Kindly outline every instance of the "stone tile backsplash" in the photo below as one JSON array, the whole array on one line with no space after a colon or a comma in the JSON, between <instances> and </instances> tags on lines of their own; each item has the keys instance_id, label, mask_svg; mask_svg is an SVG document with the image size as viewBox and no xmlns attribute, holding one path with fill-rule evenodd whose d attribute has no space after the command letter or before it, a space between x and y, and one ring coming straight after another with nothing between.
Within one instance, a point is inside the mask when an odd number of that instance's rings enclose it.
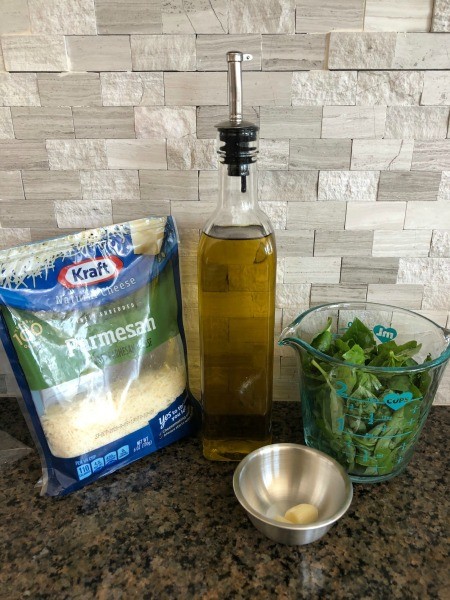
<instances>
[{"instance_id":1,"label":"stone tile backsplash","mask_svg":"<svg viewBox=\"0 0 450 600\"><path fill-rule=\"evenodd\" d=\"M179 228L185 320L189 347L191 385L195 393L199 387L199 350L197 328L196 253L199 231L215 206L217 191L215 124L227 117L226 51L238 49L253 54L253 61L244 63L244 117L260 124L259 201L275 225L278 250L276 334L306 307L344 299L386 302L416 310L444 326L450 327L450 6L446 0L177 0L0 0L0 249L73 231L156 214L174 214ZM275 399L299 399L294 363L290 349L275 347ZM0 378L11 393L12 379L4 358L0 355ZM450 405L450 370L436 400Z\"/></svg>"}]
</instances>

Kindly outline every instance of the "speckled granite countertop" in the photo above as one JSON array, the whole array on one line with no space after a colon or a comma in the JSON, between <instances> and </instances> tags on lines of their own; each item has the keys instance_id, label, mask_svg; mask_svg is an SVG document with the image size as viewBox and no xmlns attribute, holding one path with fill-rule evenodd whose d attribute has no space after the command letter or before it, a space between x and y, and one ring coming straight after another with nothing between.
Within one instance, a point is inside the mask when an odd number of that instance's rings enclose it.
<instances>
[{"instance_id":1,"label":"speckled granite countertop","mask_svg":"<svg viewBox=\"0 0 450 600\"><path fill-rule=\"evenodd\" d=\"M234 497L232 483L233 463L214 463L203 460L198 439L185 439L67 497L60 499L40 498L33 487L40 475L40 463L35 450L15 464L0 468L0 598L5 600L26 599L171 599L280 599L309 598L405 599L448 598L449 580L448 474L449 470L447 442L450 423L450 409L436 406L429 417L416 454L404 474L385 484L354 486L354 499L347 515L320 541L303 547L284 546L271 542L254 529ZM275 406L274 423L275 441L302 442L298 404L282 403ZM0 428L26 443L31 442L16 404L0 400Z\"/></svg>"}]
</instances>

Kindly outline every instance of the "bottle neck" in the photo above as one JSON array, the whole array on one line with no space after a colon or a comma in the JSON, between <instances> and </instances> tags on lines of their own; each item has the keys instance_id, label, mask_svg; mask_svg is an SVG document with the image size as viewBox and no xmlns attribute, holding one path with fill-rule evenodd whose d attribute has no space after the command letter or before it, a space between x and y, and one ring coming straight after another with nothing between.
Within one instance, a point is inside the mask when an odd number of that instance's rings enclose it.
<instances>
[{"instance_id":1,"label":"bottle neck","mask_svg":"<svg viewBox=\"0 0 450 600\"><path fill-rule=\"evenodd\" d=\"M227 211L233 216L238 216L238 213L253 211L258 208L257 197L257 172L255 163L248 165L248 170L246 175L230 175L230 166L219 161L219 189L218 208Z\"/></svg>"},{"instance_id":2,"label":"bottle neck","mask_svg":"<svg viewBox=\"0 0 450 600\"><path fill-rule=\"evenodd\" d=\"M219 161L218 176L219 174L218 206L205 225L203 232L214 237L226 239L239 239L263 237L273 232L269 219L262 211L258 205L257 174L256 160L257 156L257 129L252 123L244 127L230 127L226 125L218 126L219 134L219 144L218 149Z\"/></svg>"}]
</instances>

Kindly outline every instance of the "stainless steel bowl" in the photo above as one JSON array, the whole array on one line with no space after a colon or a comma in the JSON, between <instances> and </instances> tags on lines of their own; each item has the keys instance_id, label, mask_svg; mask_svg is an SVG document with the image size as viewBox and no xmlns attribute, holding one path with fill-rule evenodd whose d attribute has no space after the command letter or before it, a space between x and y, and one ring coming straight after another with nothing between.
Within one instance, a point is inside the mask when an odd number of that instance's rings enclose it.
<instances>
[{"instance_id":1,"label":"stainless steel bowl","mask_svg":"<svg viewBox=\"0 0 450 600\"><path fill-rule=\"evenodd\" d=\"M294 545L301 545L313 542L322 537L344 514L350 506L353 494L352 484L345 470L333 459L322 452L305 446L288 443L281 443L263 447L251 453L240 462L234 474L233 483L235 495L257 529L276 542ZM318 509L320 520L308 525L285 524L275 520L276 515L283 516L288 509L300 503L314 504Z\"/></svg>"}]
</instances>

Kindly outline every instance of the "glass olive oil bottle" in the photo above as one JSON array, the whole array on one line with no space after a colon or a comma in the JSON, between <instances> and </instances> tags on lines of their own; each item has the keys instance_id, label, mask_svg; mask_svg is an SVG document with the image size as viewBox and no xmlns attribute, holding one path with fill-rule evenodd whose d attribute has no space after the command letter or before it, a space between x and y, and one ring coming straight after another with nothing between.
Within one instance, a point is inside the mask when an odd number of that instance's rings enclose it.
<instances>
[{"instance_id":1,"label":"glass olive oil bottle","mask_svg":"<svg viewBox=\"0 0 450 600\"><path fill-rule=\"evenodd\" d=\"M269 219L258 207L256 166L258 127L242 119L241 61L252 58L239 52L229 52L227 56L230 109L230 119L218 125L219 185L219 200L217 208L203 229L198 250L198 272L203 424L203 452L205 457L214 460L240 460L251 451L271 442L271 418L272 396L276 260L275 240Z\"/></svg>"}]
</instances>

